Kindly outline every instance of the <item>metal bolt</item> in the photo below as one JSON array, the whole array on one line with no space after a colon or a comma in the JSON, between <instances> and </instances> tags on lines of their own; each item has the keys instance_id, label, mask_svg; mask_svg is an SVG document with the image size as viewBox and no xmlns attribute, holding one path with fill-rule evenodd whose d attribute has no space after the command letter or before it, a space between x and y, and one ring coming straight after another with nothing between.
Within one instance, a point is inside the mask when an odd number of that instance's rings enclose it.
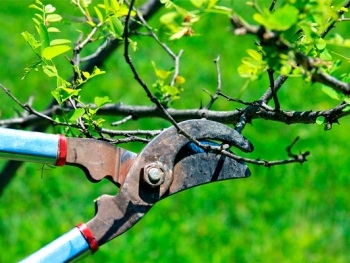
<instances>
[{"instance_id":1,"label":"metal bolt","mask_svg":"<svg viewBox=\"0 0 350 263\"><path fill-rule=\"evenodd\" d=\"M163 175L163 171L162 170L158 168L153 167L148 170L148 178L151 183L156 184L160 181Z\"/></svg>"}]
</instances>

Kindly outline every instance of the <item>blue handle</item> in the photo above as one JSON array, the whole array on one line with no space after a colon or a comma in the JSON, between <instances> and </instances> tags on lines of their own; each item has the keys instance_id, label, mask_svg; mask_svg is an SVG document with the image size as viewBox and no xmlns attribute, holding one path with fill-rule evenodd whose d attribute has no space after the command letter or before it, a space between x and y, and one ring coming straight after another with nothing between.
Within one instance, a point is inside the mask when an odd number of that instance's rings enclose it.
<instances>
[{"instance_id":1,"label":"blue handle","mask_svg":"<svg viewBox=\"0 0 350 263\"><path fill-rule=\"evenodd\" d=\"M13 160L36 162L57 165L58 160L66 157L61 154L65 155L66 145L61 144L66 144L66 140L64 136L34 132L10 129L0 128L0 158L12 159ZM63 147L64 151L61 151Z\"/></svg>"},{"instance_id":2,"label":"blue handle","mask_svg":"<svg viewBox=\"0 0 350 263\"><path fill-rule=\"evenodd\" d=\"M76 227L47 245L28 257L19 262L22 263L57 263L70 262L77 259L83 257L91 252L89 244L80 230Z\"/></svg>"}]
</instances>

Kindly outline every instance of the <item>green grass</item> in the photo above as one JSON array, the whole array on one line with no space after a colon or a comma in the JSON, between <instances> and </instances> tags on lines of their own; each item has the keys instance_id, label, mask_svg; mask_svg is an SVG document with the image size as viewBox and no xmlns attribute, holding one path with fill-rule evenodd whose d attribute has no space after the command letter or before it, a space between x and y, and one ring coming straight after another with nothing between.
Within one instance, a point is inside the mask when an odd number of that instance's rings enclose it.
<instances>
[{"instance_id":1,"label":"green grass","mask_svg":"<svg viewBox=\"0 0 350 263\"><path fill-rule=\"evenodd\" d=\"M330 131L325 132L320 125L287 125L260 120L256 120L244 130L244 135L254 143L255 151L250 156L272 159L286 158L285 148L299 135L300 139L295 152L311 150L308 163L269 168L250 166L253 175L248 179L228 181L198 187L173 196L157 204L134 228L100 248L92 257L85 258L83 262L349 262L350 230L349 162L350 164L348 133L350 127L348 118L344 118ZM88 221L94 214L93 200L102 194L115 194L117 190L108 181L95 185L88 182L80 170L72 168L44 168L38 164L25 164L17 173L0 198L0 244L3 248L0 258L0 262L13 262L18 261L72 228L75 224ZM230 25L226 17L214 16L205 20L194 29L203 36L185 39L172 44L174 51L185 50L181 60L181 73L186 79L185 90L180 101L172 105L177 108L198 108L201 103L206 104L210 98L203 92L203 88L214 92L217 84L214 60L219 54L223 85L223 91L231 96L237 96L245 81L239 78L236 68L248 45L253 46L254 38L233 36L229 29ZM0 7L0 55L2 63L0 70L0 82L8 88L23 102L27 101L29 96L34 96L34 106L38 109L44 109L50 99L47 94L54 88L54 83L35 72L24 80L20 80L25 66L32 61L33 56L20 34L23 30L34 31L31 20L32 12L27 6L33 1L22 1L2 0ZM105 64L106 74L91 82L83 92L83 99L87 102L95 96L109 96L113 101L128 104L150 104L143 92L134 80L122 57L122 50L118 50ZM305 85L299 81L289 80L281 91L281 106L286 109L324 109L337 103L324 96L318 85ZM140 50L132 56L136 66L149 84L155 80L150 60L167 68L172 67L172 60L150 39L138 38ZM136 120L120 128L124 129L156 129L169 126L168 122L156 120ZM268 86L268 79L264 78L255 85L249 87L242 98L248 100L257 99ZM1 118L7 118L15 114L14 109L20 109L7 97L3 94L0 98ZM221 100L214 107L223 110L234 110L238 105ZM65 14L70 10L63 1L51 1ZM70 70L65 61L60 61L64 75L69 76ZM136 144L125 146L137 151L144 146ZM67 33L77 40L78 34L71 30ZM241 3L236 8L247 8Z\"/></svg>"}]
</instances>

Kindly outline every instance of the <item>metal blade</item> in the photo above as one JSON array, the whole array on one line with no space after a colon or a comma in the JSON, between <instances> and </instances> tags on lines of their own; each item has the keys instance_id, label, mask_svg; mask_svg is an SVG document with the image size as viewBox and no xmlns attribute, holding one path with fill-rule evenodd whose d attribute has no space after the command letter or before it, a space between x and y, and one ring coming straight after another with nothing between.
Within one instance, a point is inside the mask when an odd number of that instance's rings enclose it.
<instances>
[{"instance_id":1,"label":"metal blade","mask_svg":"<svg viewBox=\"0 0 350 263\"><path fill-rule=\"evenodd\" d=\"M67 138L67 151L66 164L69 165L78 167L84 171L88 179L93 182L97 182L105 178L109 179L119 187L123 184L127 173L133 162L136 157L135 153L126 150L115 146L107 142L102 141L98 141L94 139L76 138Z\"/></svg>"}]
</instances>

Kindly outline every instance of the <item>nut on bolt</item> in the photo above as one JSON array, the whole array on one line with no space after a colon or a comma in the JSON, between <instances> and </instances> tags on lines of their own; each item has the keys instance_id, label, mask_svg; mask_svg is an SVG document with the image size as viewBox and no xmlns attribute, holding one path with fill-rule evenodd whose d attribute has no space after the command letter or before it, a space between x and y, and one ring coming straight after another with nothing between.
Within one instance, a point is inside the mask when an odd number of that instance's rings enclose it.
<instances>
[{"instance_id":1,"label":"nut on bolt","mask_svg":"<svg viewBox=\"0 0 350 263\"><path fill-rule=\"evenodd\" d=\"M144 169L144 180L149 184L152 186L157 186L161 185L164 181L164 172L158 163L154 163L149 165Z\"/></svg>"}]
</instances>

